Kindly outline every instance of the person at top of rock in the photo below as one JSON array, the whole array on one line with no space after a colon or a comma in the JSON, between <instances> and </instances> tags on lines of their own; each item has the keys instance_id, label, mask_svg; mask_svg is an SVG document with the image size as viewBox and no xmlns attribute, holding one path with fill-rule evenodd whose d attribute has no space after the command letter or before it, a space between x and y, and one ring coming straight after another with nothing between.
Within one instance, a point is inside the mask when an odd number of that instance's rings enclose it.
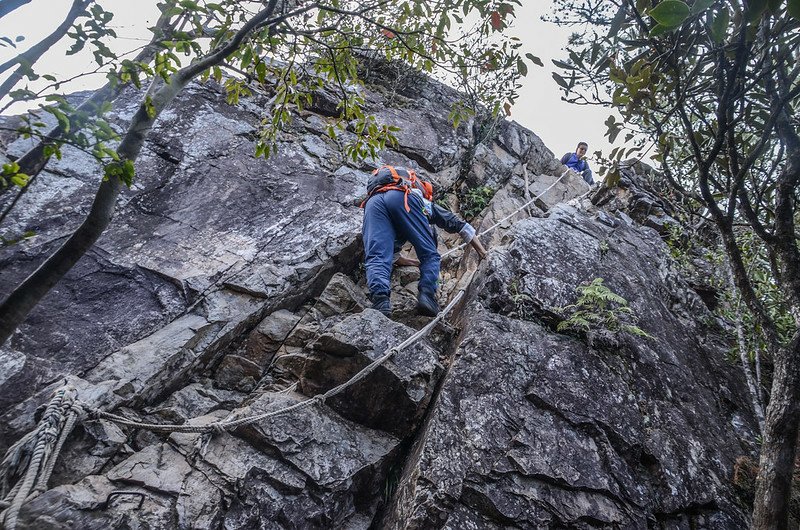
<instances>
[{"instance_id":1,"label":"person at top of rock","mask_svg":"<svg viewBox=\"0 0 800 530\"><path fill-rule=\"evenodd\" d=\"M435 227L439 227L450 233L459 233L464 241L471 244L482 260L486 256L486 251L476 236L475 229L468 223L451 212L434 203L431 184L419 178L414 170L401 167L383 166L374 171L367 184L367 198L362 205L365 209L362 232L365 255L365 265L368 287L373 308L388 316L391 312L390 289L390 277L393 263L401 246L407 241L413 245L419 261L402 258L396 260L397 265L419 265L420 275L417 308L418 313L427 316L436 316L439 311L436 295L440 266Z\"/></svg>"},{"instance_id":2,"label":"person at top of rock","mask_svg":"<svg viewBox=\"0 0 800 530\"><path fill-rule=\"evenodd\" d=\"M590 185L594 184L593 175L588 163L585 159L588 148L588 144L585 142L579 142L574 153L567 153L560 159L561 163L578 173Z\"/></svg>"}]
</instances>

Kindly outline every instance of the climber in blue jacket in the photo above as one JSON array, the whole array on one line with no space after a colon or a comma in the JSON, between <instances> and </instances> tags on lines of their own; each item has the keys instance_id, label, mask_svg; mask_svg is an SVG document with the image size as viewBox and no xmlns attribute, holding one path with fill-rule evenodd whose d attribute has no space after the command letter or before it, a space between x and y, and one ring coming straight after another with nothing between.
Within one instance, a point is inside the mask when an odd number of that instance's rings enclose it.
<instances>
[{"instance_id":1,"label":"climber in blue jacket","mask_svg":"<svg viewBox=\"0 0 800 530\"><path fill-rule=\"evenodd\" d=\"M582 176L582 177L587 183L591 185L594 183L593 178L593 174L585 158L588 148L588 144L585 142L580 142L577 146L575 153L567 153L560 159L561 163L570 168Z\"/></svg>"},{"instance_id":2,"label":"climber in blue jacket","mask_svg":"<svg viewBox=\"0 0 800 530\"><path fill-rule=\"evenodd\" d=\"M439 311L436 295L440 266L440 258L437 248L435 228L431 225L439 227L450 233L459 233L464 241L470 243L482 259L487 254L470 224L432 202L432 185L418 178L413 170L401 167L383 166L375 171L369 180L367 188L368 196L362 205L365 209L362 233L365 252L365 265L368 287L373 307L388 316L391 312L390 292L390 277L397 250L407 241L414 246L419 262L420 274L417 311L424 316L436 316ZM400 259L399 264L412 264L414 260Z\"/></svg>"}]
</instances>

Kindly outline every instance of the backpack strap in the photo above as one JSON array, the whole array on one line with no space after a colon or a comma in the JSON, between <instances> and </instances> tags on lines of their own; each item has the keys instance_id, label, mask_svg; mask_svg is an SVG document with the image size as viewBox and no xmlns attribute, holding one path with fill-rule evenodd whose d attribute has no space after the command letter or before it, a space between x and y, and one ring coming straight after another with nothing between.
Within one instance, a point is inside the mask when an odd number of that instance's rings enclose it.
<instances>
[{"instance_id":1,"label":"backpack strap","mask_svg":"<svg viewBox=\"0 0 800 530\"><path fill-rule=\"evenodd\" d=\"M387 165L382 167L389 169L390 172L396 184L400 184L402 180L396 169L392 166Z\"/></svg>"},{"instance_id":2,"label":"backpack strap","mask_svg":"<svg viewBox=\"0 0 800 530\"><path fill-rule=\"evenodd\" d=\"M363 208L370 197L376 194L391 190L403 191L405 196L404 199L404 205L407 212L410 212L410 208L408 204L408 195L410 191L410 187L404 183L404 178L400 176L396 169L393 166L385 165L375 169L372 173L373 175L377 174L381 169L388 169L392 176L393 182L375 189L370 193L368 195L361 204L360 207ZM411 170L406 170L409 175L409 182L412 183L416 180L416 174Z\"/></svg>"}]
</instances>

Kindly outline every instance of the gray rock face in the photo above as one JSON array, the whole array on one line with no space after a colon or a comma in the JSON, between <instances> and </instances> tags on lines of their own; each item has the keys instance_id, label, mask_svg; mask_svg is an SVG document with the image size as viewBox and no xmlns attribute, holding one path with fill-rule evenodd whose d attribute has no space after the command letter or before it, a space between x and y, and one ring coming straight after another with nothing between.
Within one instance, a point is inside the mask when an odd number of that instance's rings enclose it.
<instances>
[{"instance_id":1,"label":"gray rock face","mask_svg":"<svg viewBox=\"0 0 800 530\"><path fill-rule=\"evenodd\" d=\"M643 172L631 168L619 189L591 188L563 168L537 136L512 122L468 121L453 129L445 117L457 94L431 80L405 77L374 63L366 106L381 120L403 126L397 146L358 166L347 163L325 133L328 117L337 113L333 95L322 90L282 139L276 157L253 159L253 138L267 99L258 95L231 107L217 85L192 85L158 121L137 164L137 183L120 197L113 225L0 351L0 451L34 426L37 408L66 380L85 403L141 421L198 425L255 416L290 406L339 386L431 320L414 314L418 275L414 267L398 268L392 280L392 319L369 308L361 259L359 199L369 172L379 162L420 165L455 211L465 189L489 186L497 192L473 222L480 231L513 214L483 239L492 252L479 264L473 252L459 250L444 258L439 297L443 304L464 287L466 296L446 322L339 394L302 409L215 434L159 434L86 418L69 438L47 491L25 504L19 528L349 528L742 528L748 521L730 485L736 457L754 454L754 424L738 372L723 363L727 340L702 301L671 262L657 231L672 223L670 205L643 186ZM37 236L0 249L0 297L36 266L83 217L97 185L99 168L81 153L65 150L64 161L53 161L2 230L13 234L34 230ZM596 277L629 301L649 338L593 330L584 334L555 333L562 307L575 302L575 287ZM135 109L138 95L130 91L115 102L114 124L122 128ZM3 137L9 156L20 156L26 142ZM461 240L441 234L440 252L454 248ZM513 212L541 193L525 211Z\"/></svg>"},{"instance_id":2,"label":"gray rock face","mask_svg":"<svg viewBox=\"0 0 800 530\"><path fill-rule=\"evenodd\" d=\"M404 437L411 433L421 419L443 369L438 359L439 355L425 340L396 353L389 364L379 366L374 372L342 394L327 401L331 407L344 416L360 423ZM389 348L401 343L411 335L414 330L389 320L377 311L368 310L362 313L348 317L319 336L312 345L314 351L306 360L299 375L301 391L308 395L323 393L347 381L369 364L385 354Z\"/></svg>"},{"instance_id":3,"label":"gray rock face","mask_svg":"<svg viewBox=\"0 0 800 530\"><path fill-rule=\"evenodd\" d=\"M705 308L671 268L660 240L646 229L624 226L609 230L573 208L559 206L547 218L524 220L515 225L507 245L494 251L478 274L473 296L461 320L464 325L460 345L428 422L405 469L400 489L384 522L386 528L490 528L595 527L644 528L659 524L663 527L743 528L748 518L736 503L729 477L737 456L754 450L732 436L732 425L754 425L741 388L732 392L718 331L700 321ZM576 337L552 333L559 308L575 301L574 286L602 274L610 288L627 298L641 317L640 324L652 339L623 335L614 344L600 343L592 347ZM600 252L599 242L606 241L610 249Z\"/></svg>"}]
</instances>

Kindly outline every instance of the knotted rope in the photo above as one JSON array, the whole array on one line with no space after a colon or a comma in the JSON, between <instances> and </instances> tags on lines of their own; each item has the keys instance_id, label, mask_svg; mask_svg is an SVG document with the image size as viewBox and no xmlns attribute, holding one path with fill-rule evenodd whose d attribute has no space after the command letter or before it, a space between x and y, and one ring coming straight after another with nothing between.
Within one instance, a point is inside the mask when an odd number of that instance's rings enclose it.
<instances>
[{"instance_id":1,"label":"knotted rope","mask_svg":"<svg viewBox=\"0 0 800 530\"><path fill-rule=\"evenodd\" d=\"M466 290L462 288L452 300L433 320L399 344L391 348L382 356L369 364L347 381L323 393L277 410L251 416L201 425L173 424L159 424L134 421L119 415L93 408L86 404L76 400L76 391L70 385L57 389L38 426L10 448L0 467L0 484L6 485L15 477L19 477L17 483L0 503L0 508L6 508L0 515L0 520L8 530L13 530L16 526L19 510L24 503L47 489L47 484L65 440L72 430L79 415L84 413L91 418L102 418L123 426L159 432L198 433L221 433L262 421L293 411L299 410L324 401L340 393L360 381L395 354L413 344L430 333L434 326L448 314L463 296Z\"/></svg>"},{"instance_id":2,"label":"knotted rope","mask_svg":"<svg viewBox=\"0 0 800 530\"><path fill-rule=\"evenodd\" d=\"M10 482L16 478L16 483L0 502L0 508L6 508L0 515L0 521L6 529L13 530L16 526L19 512L23 504L47 489L47 485L60 452L67 437L71 432L82 409L76 398L77 393L73 387L65 386L56 390L37 427L21 439L10 448L0 466L0 491L5 493Z\"/></svg>"}]
</instances>

